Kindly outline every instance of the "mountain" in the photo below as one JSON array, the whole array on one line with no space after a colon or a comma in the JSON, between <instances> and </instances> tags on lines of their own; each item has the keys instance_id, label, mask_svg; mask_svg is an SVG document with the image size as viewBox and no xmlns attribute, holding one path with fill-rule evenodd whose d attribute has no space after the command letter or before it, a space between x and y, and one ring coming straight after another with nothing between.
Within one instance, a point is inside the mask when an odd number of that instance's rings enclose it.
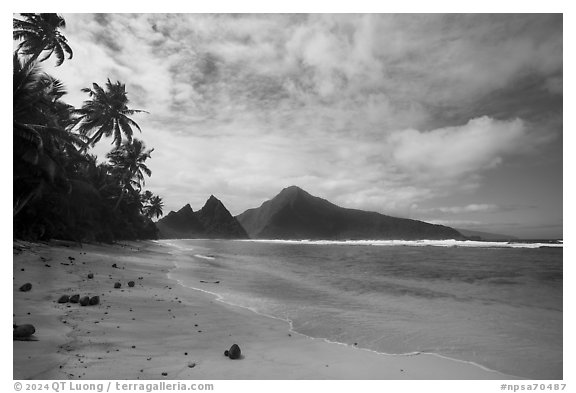
<instances>
[{"instance_id":1,"label":"mountain","mask_svg":"<svg viewBox=\"0 0 576 393\"><path fill-rule=\"evenodd\" d=\"M313 196L296 186L292 186L282 190L276 197L263 203L259 208L250 209L235 217L248 233L251 238L290 239L412 239L463 239L462 235L454 229L446 226L430 224L420 221L393 217L374 212L343 208L333 204L326 200Z\"/></svg>"},{"instance_id":2,"label":"mountain","mask_svg":"<svg viewBox=\"0 0 576 393\"><path fill-rule=\"evenodd\" d=\"M495 241L503 241L518 240L518 238L509 235L492 233L462 229L459 228L458 231L463 235L472 240Z\"/></svg>"},{"instance_id":3,"label":"mountain","mask_svg":"<svg viewBox=\"0 0 576 393\"><path fill-rule=\"evenodd\" d=\"M220 200L211 195L201 210L194 212L189 203L176 212L172 211L165 217L155 223L159 230L159 238L207 238L246 239L248 236L245 230L226 208Z\"/></svg>"}]
</instances>

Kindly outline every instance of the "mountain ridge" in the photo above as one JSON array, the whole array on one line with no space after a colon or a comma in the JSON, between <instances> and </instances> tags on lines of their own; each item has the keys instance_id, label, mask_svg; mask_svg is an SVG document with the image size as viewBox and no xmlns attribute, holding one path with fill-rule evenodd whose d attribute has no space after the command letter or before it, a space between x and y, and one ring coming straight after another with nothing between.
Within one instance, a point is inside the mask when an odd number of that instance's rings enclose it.
<instances>
[{"instance_id":1,"label":"mountain ridge","mask_svg":"<svg viewBox=\"0 0 576 393\"><path fill-rule=\"evenodd\" d=\"M189 203L176 212L172 211L165 217L159 220L156 225L159 230L159 238L176 238L180 239L193 238L212 238L235 239L247 239L248 235L244 229L236 219L230 213L221 201L211 194L203 207L195 213Z\"/></svg>"},{"instance_id":2,"label":"mountain ridge","mask_svg":"<svg viewBox=\"0 0 576 393\"><path fill-rule=\"evenodd\" d=\"M292 239L323 239L327 240L336 239L464 239L464 236L453 228L421 221L389 216L379 213L340 207L322 198L314 196L296 186L291 186L284 189L273 198L263 203L260 207L247 210L235 217L251 238Z\"/></svg>"}]
</instances>

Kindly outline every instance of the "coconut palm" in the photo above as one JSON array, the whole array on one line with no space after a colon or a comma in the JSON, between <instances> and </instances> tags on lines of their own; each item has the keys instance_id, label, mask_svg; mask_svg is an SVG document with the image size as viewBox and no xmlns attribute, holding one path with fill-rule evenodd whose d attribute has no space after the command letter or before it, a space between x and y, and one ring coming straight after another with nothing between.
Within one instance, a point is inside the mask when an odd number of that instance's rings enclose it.
<instances>
[{"instance_id":1,"label":"coconut palm","mask_svg":"<svg viewBox=\"0 0 576 393\"><path fill-rule=\"evenodd\" d=\"M124 135L128 142L132 141L133 131L132 127L136 127L141 132L139 125L127 116L143 112L148 112L128 108L128 101L125 85L118 81L113 84L108 78L105 89L93 82L93 88L84 88L82 91L89 94L90 100L84 102L81 108L75 111L78 116L76 120L80 134L89 136L88 144L93 147L103 136L108 137L113 136L113 143L115 143L117 148L121 145Z\"/></svg>"},{"instance_id":2,"label":"coconut palm","mask_svg":"<svg viewBox=\"0 0 576 393\"><path fill-rule=\"evenodd\" d=\"M62 83L41 72L35 63L27 62L23 64L15 53L13 63L13 142L14 184L14 216L32 199L39 195L47 183L53 183L57 177L65 178L61 165L65 155L76 152L76 145L82 144L81 139L65 130L64 124L69 117L70 107L59 100L65 93Z\"/></svg>"},{"instance_id":3,"label":"coconut palm","mask_svg":"<svg viewBox=\"0 0 576 393\"><path fill-rule=\"evenodd\" d=\"M142 207L143 212L147 217L151 219L155 217L157 218L163 215L162 207L163 209L163 203L162 199L158 196L153 195L150 191L146 191L142 196L141 194L141 198L143 205L143 209Z\"/></svg>"},{"instance_id":4,"label":"coconut palm","mask_svg":"<svg viewBox=\"0 0 576 393\"><path fill-rule=\"evenodd\" d=\"M126 142L106 155L109 160L113 171L117 174L122 190L116 205L115 209L118 207L125 194L133 192L136 189L140 190L145 183L144 179L144 175L151 176L151 170L146 166L145 161L149 158L154 149L147 150L143 141L135 138L130 142Z\"/></svg>"},{"instance_id":5,"label":"coconut palm","mask_svg":"<svg viewBox=\"0 0 576 393\"><path fill-rule=\"evenodd\" d=\"M16 51L24 55L31 56L27 62L34 62L44 51L48 52L39 61L43 61L49 58L52 54L56 55L57 61L56 65L60 66L63 62L67 53L69 60L73 55L72 50L68 44L67 40L60 30L66 27L64 18L54 13L22 13L24 20L13 18L13 40L22 40Z\"/></svg>"}]
</instances>

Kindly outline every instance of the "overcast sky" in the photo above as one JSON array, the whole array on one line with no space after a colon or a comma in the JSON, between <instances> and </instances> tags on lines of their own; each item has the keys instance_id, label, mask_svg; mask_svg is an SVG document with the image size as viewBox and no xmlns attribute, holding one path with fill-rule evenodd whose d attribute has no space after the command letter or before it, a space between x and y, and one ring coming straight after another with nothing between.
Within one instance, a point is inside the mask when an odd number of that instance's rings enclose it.
<instances>
[{"instance_id":1,"label":"overcast sky","mask_svg":"<svg viewBox=\"0 0 576 393\"><path fill-rule=\"evenodd\" d=\"M197 211L212 193L236 215L273 197L284 187L295 185L341 206L375 211L470 229L528 237L562 237L562 15L464 15L316 14L312 15L64 14L67 26L64 31L75 57L58 68L46 61L44 69L64 82L69 92L65 99L78 107L87 96L79 90L96 82L103 85L108 78L125 82L132 107L151 112L133 116L144 132L139 136L154 151L148 165L153 172L145 187L164 198L166 214L188 203ZM104 138L94 150L102 157L113 146Z\"/></svg>"}]
</instances>

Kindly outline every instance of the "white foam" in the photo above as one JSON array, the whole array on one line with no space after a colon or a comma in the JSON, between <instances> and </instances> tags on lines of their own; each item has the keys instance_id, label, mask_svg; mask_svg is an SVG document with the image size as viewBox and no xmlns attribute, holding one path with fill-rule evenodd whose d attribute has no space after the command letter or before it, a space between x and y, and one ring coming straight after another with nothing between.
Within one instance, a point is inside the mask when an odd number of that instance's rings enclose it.
<instances>
[{"instance_id":1,"label":"white foam","mask_svg":"<svg viewBox=\"0 0 576 393\"><path fill-rule=\"evenodd\" d=\"M195 254L194 257L202 259L210 260L214 260L215 258L215 257L204 255L199 254Z\"/></svg>"},{"instance_id":2,"label":"white foam","mask_svg":"<svg viewBox=\"0 0 576 393\"><path fill-rule=\"evenodd\" d=\"M528 243L512 242L480 241L466 240L464 241L451 239L445 240L290 240L268 239L249 239L247 240L236 240L238 241L249 242L291 244L316 245L353 245L364 246L402 246L423 247L427 246L440 247L458 247L481 248L530 248L551 247L562 248L564 243Z\"/></svg>"}]
</instances>

